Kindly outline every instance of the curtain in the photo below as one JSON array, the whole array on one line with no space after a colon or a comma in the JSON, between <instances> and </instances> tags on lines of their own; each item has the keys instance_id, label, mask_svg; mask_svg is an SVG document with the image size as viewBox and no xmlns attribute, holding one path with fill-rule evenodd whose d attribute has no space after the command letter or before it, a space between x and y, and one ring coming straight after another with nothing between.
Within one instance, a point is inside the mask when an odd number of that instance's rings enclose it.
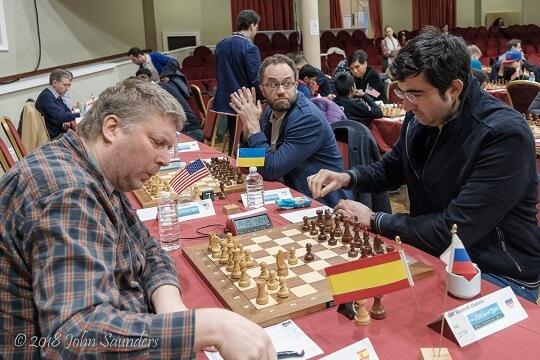
<instances>
[{"instance_id":1,"label":"curtain","mask_svg":"<svg viewBox=\"0 0 540 360\"><path fill-rule=\"evenodd\" d=\"M236 18L240 12L240 11L250 9L255 11L260 15L261 19L259 26L259 30L290 30L294 29L294 21L293 4L294 0L231 0L231 14L233 31L236 31Z\"/></svg>"},{"instance_id":2,"label":"curtain","mask_svg":"<svg viewBox=\"0 0 540 360\"><path fill-rule=\"evenodd\" d=\"M369 0L369 11L371 23L373 28L374 38L377 38L382 36L382 17L381 4L381 0Z\"/></svg>"},{"instance_id":3,"label":"curtain","mask_svg":"<svg viewBox=\"0 0 540 360\"><path fill-rule=\"evenodd\" d=\"M413 0L413 29L419 29L426 25L441 26L448 24L449 29L455 27L456 19L456 0L441 0L437 1L427 0Z\"/></svg>"},{"instance_id":4,"label":"curtain","mask_svg":"<svg viewBox=\"0 0 540 360\"><path fill-rule=\"evenodd\" d=\"M332 29L339 28L343 28L342 13L341 14L340 0L329 0L330 2L330 26Z\"/></svg>"}]
</instances>

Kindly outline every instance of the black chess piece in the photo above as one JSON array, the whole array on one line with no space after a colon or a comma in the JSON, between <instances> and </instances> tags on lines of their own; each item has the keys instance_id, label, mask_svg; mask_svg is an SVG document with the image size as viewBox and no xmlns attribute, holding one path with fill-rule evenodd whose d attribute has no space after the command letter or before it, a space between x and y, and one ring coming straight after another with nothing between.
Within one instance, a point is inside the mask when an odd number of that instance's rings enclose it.
<instances>
[{"instance_id":1,"label":"black chess piece","mask_svg":"<svg viewBox=\"0 0 540 360\"><path fill-rule=\"evenodd\" d=\"M310 235L317 235L318 233L317 228L316 230L316 225L315 221L312 220L311 222Z\"/></svg>"},{"instance_id":2,"label":"black chess piece","mask_svg":"<svg viewBox=\"0 0 540 360\"><path fill-rule=\"evenodd\" d=\"M320 225L324 225L323 216L323 212L322 210L318 210L316 211L317 217L317 223L318 227Z\"/></svg>"},{"instance_id":3,"label":"black chess piece","mask_svg":"<svg viewBox=\"0 0 540 360\"><path fill-rule=\"evenodd\" d=\"M335 230L334 230L330 233L330 237L328 241L328 244L332 246L337 245L337 239L335 237Z\"/></svg>"},{"instance_id":4,"label":"black chess piece","mask_svg":"<svg viewBox=\"0 0 540 360\"><path fill-rule=\"evenodd\" d=\"M220 188L219 199L223 199L222 200L226 198L225 195L225 184L222 182L219 183Z\"/></svg>"},{"instance_id":5,"label":"black chess piece","mask_svg":"<svg viewBox=\"0 0 540 360\"><path fill-rule=\"evenodd\" d=\"M342 242L345 243L349 243L351 240L351 236L349 226L350 225L349 221L345 220L344 225L344 232L342 236Z\"/></svg>"},{"instance_id":6,"label":"black chess piece","mask_svg":"<svg viewBox=\"0 0 540 360\"><path fill-rule=\"evenodd\" d=\"M360 228L359 227L355 225L353 229L354 234L353 241L355 243L359 243L361 244L360 232Z\"/></svg>"},{"instance_id":7,"label":"black chess piece","mask_svg":"<svg viewBox=\"0 0 540 360\"><path fill-rule=\"evenodd\" d=\"M327 240L327 236L325 232L325 228L324 225L319 225L319 234L317 239L320 241L325 241Z\"/></svg>"},{"instance_id":8,"label":"black chess piece","mask_svg":"<svg viewBox=\"0 0 540 360\"><path fill-rule=\"evenodd\" d=\"M350 246L348 253L348 256L352 258L357 257L358 255L358 251L355 249L354 242L352 242L351 241Z\"/></svg>"},{"instance_id":9,"label":"black chess piece","mask_svg":"<svg viewBox=\"0 0 540 360\"><path fill-rule=\"evenodd\" d=\"M340 225L340 222L339 217L336 216L334 220L334 224L335 224L334 228L334 232L333 232L335 237L340 237L342 236L342 232L339 223Z\"/></svg>"},{"instance_id":10,"label":"black chess piece","mask_svg":"<svg viewBox=\"0 0 540 360\"><path fill-rule=\"evenodd\" d=\"M310 229L310 227L308 222L308 218L309 217L305 216L303 218L303 224L301 230L304 231L309 231Z\"/></svg>"},{"instance_id":11,"label":"black chess piece","mask_svg":"<svg viewBox=\"0 0 540 360\"><path fill-rule=\"evenodd\" d=\"M306 253L304 257L304 261L307 262L313 261L314 260L314 256L311 251L312 251L312 245L311 243L307 243L306 246Z\"/></svg>"},{"instance_id":12,"label":"black chess piece","mask_svg":"<svg viewBox=\"0 0 540 360\"><path fill-rule=\"evenodd\" d=\"M384 249L382 240L380 236L379 235L375 235L373 242L373 250L375 253L376 254L382 254L384 253Z\"/></svg>"},{"instance_id":13,"label":"black chess piece","mask_svg":"<svg viewBox=\"0 0 540 360\"><path fill-rule=\"evenodd\" d=\"M395 247L392 245L387 245L386 248L386 252L389 253L395 251Z\"/></svg>"}]
</instances>

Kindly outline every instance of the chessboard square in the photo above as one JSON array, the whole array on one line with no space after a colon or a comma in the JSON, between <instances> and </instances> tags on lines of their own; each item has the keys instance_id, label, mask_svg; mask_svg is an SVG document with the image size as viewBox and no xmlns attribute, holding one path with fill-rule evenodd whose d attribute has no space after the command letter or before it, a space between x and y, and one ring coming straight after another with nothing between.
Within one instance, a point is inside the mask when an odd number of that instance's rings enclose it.
<instances>
[{"instance_id":1,"label":"chessboard square","mask_svg":"<svg viewBox=\"0 0 540 360\"><path fill-rule=\"evenodd\" d=\"M308 266L312 268L314 270L320 270L330 266L330 264L324 260L318 260L308 263Z\"/></svg>"},{"instance_id":2,"label":"chessboard square","mask_svg":"<svg viewBox=\"0 0 540 360\"><path fill-rule=\"evenodd\" d=\"M250 250L252 254L263 249L262 248L260 245L256 244L252 244L250 245L244 246L244 250L248 249Z\"/></svg>"},{"instance_id":3,"label":"chessboard square","mask_svg":"<svg viewBox=\"0 0 540 360\"><path fill-rule=\"evenodd\" d=\"M308 273L313 271L313 270L310 266L306 264L303 264L296 267L294 267L294 272L298 275L300 275Z\"/></svg>"},{"instance_id":4,"label":"chessboard square","mask_svg":"<svg viewBox=\"0 0 540 360\"><path fill-rule=\"evenodd\" d=\"M307 283L312 283L326 278L319 273L317 272L310 272L302 275L299 275L299 277Z\"/></svg>"},{"instance_id":5,"label":"chessboard square","mask_svg":"<svg viewBox=\"0 0 540 360\"><path fill-rule=\"evenodd\" d=\"M320 280L312 283L310 283L310 285L319 291L325 290L329 289L329 283L327 278L323 275L323 279Z\"/></svg>"},{"instance_id":6,"label":"chessboard square","mask_svg":"<svg viewBox=\"0 0 540 360\"><path fill-rule=\"evenodd\" d=\"M308 235L310 234L308 232L307 235L303 233L300 234L291 236L290 237L293 241L298 242L306 240L310 240L312 238Z\"/></svg>"},{"instance_id":7,"label":"chessboard square","mask_svg":"<svg viewBox=\"0 0 540 360\"><path fill-rule=\"evenodd\" d=\"M305 239L307 240L302 240L297 242L297 244L298 244L305 248L305 247L307 243L311 243L312 245L314 244L314 240L312 239Z\"/></svg>"},{"instance_id":8,"label":"chessboard square","mask_svg":"<svg viewBox=\"0 0 540 360\"><path fill-rule=\"evenodd\" d=\"M269 241L273 240L272 239L266 235L262 236L260 236L252 238L252 241L255 243L261 243Z\"/></svg>"},{"instance_id":9,"label":"chessboard square","mask_svg":"<svg viewBox=\"0 0 540 360\"><path fill-rule=\"evenodd\" d=\"M281 246L276 246L268 248L265 249L268 254L275 256L279 251L280 250L287 253L287 251ZM274 260L275 262L275 259Z\"/></svg>"},{"instance_id":10,"label":"chessboard square","mask_svg":"<svg viewBox=\"0 0 540 360\"><path fill-rule=\"evenodd\" d=\"M317 256L321 259L326 259L331 258L336 256L336 255L333 251L329 250L325 250L317 252Z\"/></svg>"},{"instance_id":11,"label":"chessboard square","mask_svg":"<svg viewBox=\"0 0 540 360\"><path fill-rule=\"evenodd\" d=\"M268 256L268 253L266 252L267 251L263 249L255 252L252 252L251 256L257 263L254 265L258 265L259 262L260 264L260 258Z\"/></svg>"},{"instance_id":12,"label":"chessboard square","mask_svg":"<svg viewBox=\"0 0 540 360\"><path fill-rule=\"evenodd\" d=\"M254 298L250 299L250 301L255 307L255 308L260 310L261 309L271 306L276 305L277 303L276 301L272 296L268 295L268 299L269 299L268 303L264 305L260 305L256 303L256 298Z\"/></svg>"},{"instance_id":13,"label":"chessboard square","mask_svg":"<svg viewBox=\"0 0 540 360\"><path fill-rule=\"evenodd\" d=\"M295 277L286 280L286 285L289 289L300 286L306 284L306 281L305 281L299 277Z\"/></svg>"},{"instance_id":14,"label":"chessboard square","mask_svg":"<svg viewBox=\"0 0 540 360\"><path fill-rule=\"evenodd\" d=\"M261 272L260 268L258 267L251 267L253 268L248 268L247 267L246 272L250 277L250 278L254 278L259 276Z\"/></svg>"},{"instance_id":15,"label":"chessboard square","mask_svg":"<svg viewBox=\"0 0 540 360\"><path fill-rule=\"evenodd\" d=\"M282 246L286 244L290 244L294 242L291 238L287 237L283 237L283 238L276 239L273 241L279 245L283 245Z\"/></svg>"},{"instance_id":16,"label":"chessboard square","mask_svg":"<svg viewBox=\"0 0 540 360\"><path fill-rule=\"evenodd\" d=\"M276 261L275 257L270 255L268 255L263 257L257 258L256 259L257 263L259 264L264 261L269 265L274 264Z\"/></svg>"},{"instance_id":17,"label":"chessboard square","mask_svg":"<svg viewBox=\"0 0 540 360\"><path fill-rule=\"evenodd\" d=\"M252 278L250 278L250 285L247 287L240 287L239 285L239 281L235 281L235 285L242 291L245 291L256 287L256 281Z\"/></svg>"},{"instance_id":18,"label":"chessboard square","mask_svg":"<svg viewBox=\"0 0 540 360\"><path fill-rule=\"evenodd\" d=\"M302 232L297 229L288 229L290 230L285 230L281 232L286 236L292 236L302 234Z\"/></svg>"},{"instance_id":19,"label":"chessboard square","mask_svg":"<svg viewBox=\"0 0 540 360\"><path fill-rule=\"evenodd\" d=\"M335 257L325 259L331 266L341 264L345 262L343 258L340 256L333 256Z\"/></svg>"},{"instance_id":20,"label":"chessboard square","mask_svg":"<svg viewBox=\"0 0 540 360\"><path fill-rule=\"evenodd\" d=\"M317 292L317 290L309 284L305 284L297 287L290 288L290 291L298 297L308 296Z\"/></svg>"}]
</instances>

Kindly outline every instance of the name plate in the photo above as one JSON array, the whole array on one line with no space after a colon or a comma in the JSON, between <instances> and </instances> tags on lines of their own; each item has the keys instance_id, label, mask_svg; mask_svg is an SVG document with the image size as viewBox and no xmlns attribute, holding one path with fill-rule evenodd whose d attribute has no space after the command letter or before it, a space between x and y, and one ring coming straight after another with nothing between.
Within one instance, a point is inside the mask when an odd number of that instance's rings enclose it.
<instances>
[{"instance_id":1,"label":"name plate","mask_svg":"<svg viewBox=\"0 0 540 360\"><path fill-rule=\"evenodd\" d=\"M527 314L513 292L510 287L506 287L480 298L467 303L444 313L445 321L461 347L468 345L508 327L527 318Z\"/></svg>"}]
</instances>

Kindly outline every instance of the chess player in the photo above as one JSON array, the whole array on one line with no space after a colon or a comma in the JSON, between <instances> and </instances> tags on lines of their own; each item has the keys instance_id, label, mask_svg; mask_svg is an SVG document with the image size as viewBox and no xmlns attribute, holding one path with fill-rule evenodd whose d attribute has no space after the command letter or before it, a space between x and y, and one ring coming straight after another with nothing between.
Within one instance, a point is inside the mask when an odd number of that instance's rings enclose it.
<instances>
[{"instance_id":1,"label":"chess player","mask_svg":"<svg viewBox=\"0 0 540 360\"><path fill-rule=\"evenodd\" d=\"M137 216L125 193L142 187L143 183L169 162L169 150L175 143L177 130L181 130L185 117L178 103L165 91L155 84L134 79L127 80L105 90L78 126L77 133L70 131L60 139L47 144L26 157L1 178L0 185L0 348L6 358L76 358L82 356L103 359L113 357L138 359L142 358L181 359L194 358L196 351L212 345L226 358L272 359L277 358L271 342L262 328L234 313L223 309L186 309L182 299L174 262L152 237ZM33 337L39 340L34 343L47 345L33 347Z\"/></svg>"},{"instance_id":2,"label":"chess player","mask_svg":"<svg viewBox=\"0 0 540 360\"><path fill-rule=\"evenodd\" d=\"M255 100L255 89L248 90L244 88L231 95L231 107L236 111L243 123L243 134L249 148L266 148L265 165L258 170L264 179L271 181L283 180L284 184L306 195L311 196L306 180L308 176L316 173L321 169L331 169L335 171L343 171L343 162L332 130L324 115L317 106L297 90L296 73L294 62L286 56L279 54L267 58L262 62L259 72L261 82L260 89L269 104L264 113L260 101ZM340 198L348 198L350 194L342 189L338 189L323 196L322 202L333 207Z\"/></svg>"},{"instance_id":3,"label":"chess player","mask_svg":"<svg viewBox=\"0 0 540 360\"><path fill-rule=\"evenodd\" d=\"M407 185L410 202L410 214L374 213L362 204L347 200L341 201L334 210L348 216L358 216L361 225L390 238L399 235L402 240L437 257L450 245L450 226L458 224L458 233L474 262L478 264L485 279L501 286L511 286L517 294L532 301L536 300L540 276L540 231L536 217L538 179L535 166L535 145L531 132L521 115L481 89L477 80L470 75L470 61L463 39L439 32L436 28L428 27L420 35L410 40L397 56L391 70L398 82L397 95L402 98L407 112L400 137L392 149L380 162L367 166L359 166L345 172L322 170L307 180L314 197L318 197L341 188L357 188L361 191L377 192Z\"/></svg>"},{"instance_id":4,"label":"chess player","mask_svg":"<svg viewBox=\"0 0 540 360\"><path fill-rule=\"evenodd\" d=\"M160 78L161 73L164 67L172 61L177 63L176 59L169 57L164 54L160 52L156 51L145 53L138 47L132 47L128 52L128 56L133 63L140 66L138 68L145 68L151 71L153 81L158 82Z\"/></svg>"},{"instance_id":5,"label":"chess player","mask_svg":"<svg viewBox=\"0 0 540 360\"><path fill-rule=\"evenodd\" d=\"M70 89L72 81L72 74L68 71L64 69L55 69L50 73L49 80L49 84L38 96L35 103L36 108L44 117L47 130L50 139L54 139L59 137L69 129L70 122L75 120L79 113L73 113L64 102L62 98Z\"/></svg>"}]
</instances>

